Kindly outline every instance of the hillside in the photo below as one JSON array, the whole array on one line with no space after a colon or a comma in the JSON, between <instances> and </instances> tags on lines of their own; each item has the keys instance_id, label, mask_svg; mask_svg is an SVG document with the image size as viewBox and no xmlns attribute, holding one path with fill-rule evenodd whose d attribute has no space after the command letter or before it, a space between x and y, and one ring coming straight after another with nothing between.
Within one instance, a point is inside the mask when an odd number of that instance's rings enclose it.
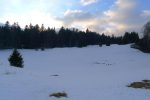
<instances>
[{"instance_id":1,"label":"hillside","mask_svg":"<svg viewBox=\"0 0 150 100\"><path fill-rule=\"evenodd\" d=\"M150 79L150 54L143 53L138 50L130 48L130 45L113 45L109 46L105 46L101 47L97 46L90 46L82 48L59 48L49 49L44 51L26 50L19 50L24 58L25 65L23 69L20 69L9 66L9 64L7 60L12 51L13 50L1 50L0 53L0 100L60 100L120 100L149 100L150 96L149 94L149 90L141 89L135 89L127 87L128 84L135 81L140 81L144 79ZM68 98L61 98L49 97L50 93L60 92L64 92L68 94Z\"/></svg>"}]
</instances>

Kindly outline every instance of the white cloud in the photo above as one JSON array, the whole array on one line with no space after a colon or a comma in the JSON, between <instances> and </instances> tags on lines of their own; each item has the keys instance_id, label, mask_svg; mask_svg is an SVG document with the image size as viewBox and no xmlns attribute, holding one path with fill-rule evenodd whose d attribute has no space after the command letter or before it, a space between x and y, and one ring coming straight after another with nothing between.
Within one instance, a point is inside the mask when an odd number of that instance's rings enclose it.
<instances>
[{"instance_id":1,"label":"white cloud","mask_svg":"<svg viewBox=\"0 0 150 100\"><path fill-rule=\"evenodd\" d=\"M62 23L60 21L56 20L55 16L51 12L59 0L9 0L9 3L8 0L0 0L0 7L1 5L0 14L0 22L5 23L7 21L9 21L12 25L12 23L17 22L19 23L21 27L23 27L28 24L32 23L33 24L44 24L45 26L56 27L61 27L62 25Z\"/></svg>"},{"instance_id":2,"label":"white cloud","mask_svg":"<svg viewBox=\"0 0 150 100\"><path fill-rule=\"evenodd\" d=\"M80 3L84 6L86 6L97 2L99 0L81 0Z\"/></svg>"},{"instance_id":3,"label":"white cloud","mask_svg":"<svg viewBox=\"0 0 150 100\"><path fill-rule=\"evenodd\" d=\"M145 16L149 16L150 18L150 10L143 10L142 14L140 15Z\"/></svg>"},{"instance_id":4,"label":"white cloud","mask_svg":"<svg viewBox=\"0 0 150 100\"><path fill-rule=\"evenodd\" d=\"M64 16L73 16L77 14L81 14L83 12L80 10L73 10L67 9L69 10L65 11Z\"/></svg>"},{"instance_id":5,"label":"white cloud","mask_svg":"<svg viewBox=\"0 0 150 100\"><path fill-rule=\"evenodd\" d=\"M62 21L64 26L69 27L77 27L83 30L84 30L87 28L88 28L93 31L100 32L98 33L115 34L122 34L126 31L137 31L141 32L141 30L143 26L148 20L148 18L143 17L139 11L137 11L137 7L136 0L116 0L112 6L107 10L102 12L100 11L94 14L88 13L90 12L86 12L79 10L67 10L62 18L59 18L60 21ZM143 11L144 16L145 15L149 15L149 11Z\"/></svg>"},{"instance_id":6,"label":"white cloud","mask_svg":"<svg viewBox=\"0 0 150 100\"><path fill-rule=\"evenodd\" d=\"M15 22L19 22L19 24L20 24L23 29L25 25L29 25L31 22L33 25L38 24L40 25L43 24L47 27L47 26L54 27L58 28L62 26L62 23L59 21L55 19L55 17L49 14L43 13L39 11L30 11L32 12L27 12L23 14L19 15L17 15L13 13L8 13L7 12L8 16L4 16L0 18L1 22L5 23L7 20L12 24Z\"/></svg>"},{"instance_id":7,"label":"white cloud","mask_svg":"<svg viewBox=\"0 0 150 100\"><path fill-rule=\"evenodd\" d=\"M134 25L134 24L138 23L137 19L135 18L137 18L137 14L135 10L136 10L136 5L135 0L117 0L112 7L108 10L104 12L104 16L102 17L104 17L106 21L107 27L104 31L104 32L109 33L121 33L125 31L134 31L135 28L140 28Z\"/></svg>"},{"instance_id":8,"label":"white cloud","mask_svg":"<svg viewBox=\"0 0 150 100\"><path fill-rule=\"evenodd\" d=\"M141 33L143 25L148 21L149 21L150 18L148 17L144 17L146 16L150 16L150 12L147 10L143 11L142 14L143 15L145 16L141 16L141 12L139 11L138 10L138 6L136 2L136 0L117 0L112 7L108 10L104 12L104 16L108 26L107 29L104 30L104 32L113 33L124 33L126 31L137 31ZM110 26L110 23L114 23L112 24Z\"/></svg>"}]
</instances>

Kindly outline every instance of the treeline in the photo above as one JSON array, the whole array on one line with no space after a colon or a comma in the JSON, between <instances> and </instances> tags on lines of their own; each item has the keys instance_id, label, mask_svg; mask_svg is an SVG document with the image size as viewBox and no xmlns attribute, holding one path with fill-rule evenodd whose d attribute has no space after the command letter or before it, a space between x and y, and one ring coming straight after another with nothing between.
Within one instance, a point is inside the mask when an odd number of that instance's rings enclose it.
<instances>
[{"instance_id":1,"label":"treeline","mask_svg":"<svg viewBox=\"0 0 150 100\"><path fill-rule=\"evenodd\" d=\"M108 45L113 44L122 44L135 43L139 41L139 38L138 33L134 32L128 33L130 32L127 32L122 36L117 37L113 35L112 36L108 36L103 34L99 34L95 32L91 32L91 31L87 29L86 32L82 31L80 31L77 29L70 29L62 27L60 29L57 33L55 29L56 28L45 28L43 24L40 28L39 25L37 25L33 26L32 24L28 25L26 25L24 29L21 29L17 22L12 25L10 25L8 21L7 21L4 26L0 26L0 49L7 49L16 48L23 49L21 48L28 49L39 49L59 47L83 47L89 45L100 45L104 44Z\"/></svg>"}]
</instances>

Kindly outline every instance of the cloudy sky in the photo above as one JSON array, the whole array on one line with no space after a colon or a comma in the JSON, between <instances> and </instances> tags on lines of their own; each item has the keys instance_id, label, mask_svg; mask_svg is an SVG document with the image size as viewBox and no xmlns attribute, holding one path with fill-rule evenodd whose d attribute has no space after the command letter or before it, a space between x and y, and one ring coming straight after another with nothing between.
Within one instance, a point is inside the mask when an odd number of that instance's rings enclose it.
<instances>
[{"instance_id":1,"label":"cloudy sky","mask_svg":"<svg viewBox=\"0 0 150 100\"><path fill-rule=\"evenodd\" d=\"M101 33L106 32L104 33L111 34L120 34L125 32L126 31L136 31L140 32L142 28L143 25L148 21L150 21L150 0L0 0L0 23L6 23L4 22L8 21L11 23L15 22L19 22L19 26L23 27L27 24L32 23L33 25L38 24L40 25L43 24L47 27L47 26L59 28L62 26L71 28L73 27L81 29L79 30L84 30L88 28L93 31L95 31Z\"/></svg>"}]
</instances>

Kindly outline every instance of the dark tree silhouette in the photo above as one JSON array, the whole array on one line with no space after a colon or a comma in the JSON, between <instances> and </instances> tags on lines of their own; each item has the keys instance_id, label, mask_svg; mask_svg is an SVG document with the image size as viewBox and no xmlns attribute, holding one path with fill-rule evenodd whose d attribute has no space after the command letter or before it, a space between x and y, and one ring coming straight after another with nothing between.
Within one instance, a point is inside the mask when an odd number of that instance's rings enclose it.
<instances>
[{"instance_id":1,"label":"dark tree silhouette","mask_svg":"<svg viewBox=\"0 0 150 100\"><path fill-rule=\"evenodd\" d=\"M22 68L23 68L23 59L21 55L17 50L18 49L14 49L13 52L8 59L9 62L11 66Z\"/></svg>"},{"instance_id":2,"label":"dark tree silhouette","mask_svg":"<svg viewBox=\"0 0 150 100\"><path fill-rule=\"evenodd\" d=\"M26 25L24 29L21 29L18 23L14 23L13 25L10 25L8 20L4 26L0 26L0 49L9 49L16 48L23 49L21 48L28 49L41 49L59 47L83 47L89 45L97 45L101 44L101 45L105 44L109 45L114 44L124 44L135 43L139 41L138 33L134 32L129 33L127 31L123 37L121 36L115 37L114 35L110 36L104 35L106 34L101 34L94 32L93 32L88 29L84 32L85 31L79 31L79 30L74 28L72 29L61 27L59 31L56 32L55 28L45 28L43 24L40 27L38 24L34 26L35 25L29 24L31 25Z\"/></svg>"},{"instance_id":3,"label":"dark tree silhouette","mask_svg":"<svg viewBox=\"0 0 150 100\"><path fill-rule=\"evenodd\" d=\"M146 47L146 48L150 49L150 22L147 22L144 26L144 33L143 31L144 34L143 41Z\"/></svg>"},{"instance_id":4,"label":"dark tree silhouette","mask_svg":"<svg viewBox=\"0 0 150 100\"><path fill-rule=\"evenodd\" d=\"M143 33L143 37L137 44L139 47L140 45L140 50L146 52L150 52L150 22L147 22L144 26Z\"/></svg>"}]
</instances>

